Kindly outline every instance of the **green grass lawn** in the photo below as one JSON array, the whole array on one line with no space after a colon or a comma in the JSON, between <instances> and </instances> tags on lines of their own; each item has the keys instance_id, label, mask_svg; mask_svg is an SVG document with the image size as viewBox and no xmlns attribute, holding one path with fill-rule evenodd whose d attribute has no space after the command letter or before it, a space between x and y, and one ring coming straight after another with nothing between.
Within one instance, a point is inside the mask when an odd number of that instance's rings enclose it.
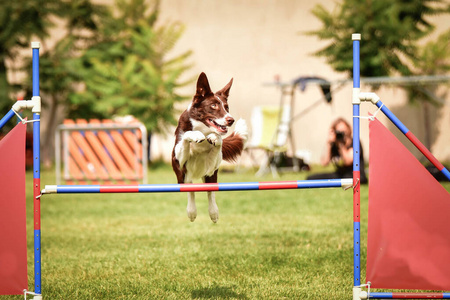
<instances>
[{"instance_id":1,"label":"green grass lawn","mask_svg":"<svg viewBox=\"0 0 450 300\"><path fill-rule=\"evenodd\" d=\"M218 192L216 196L220 212L220 220L216 225L209 220L206 193L197 193L198 218L191 224L186 215L187 196L183 193L135 194L44 195L41 199L42 221L42 292L45 299L301 299L351 299L353 280L353 231L352 192L338 189ZM27 190L29 270L29 290L34 290L33 268L32 203L32 192L30 184ZM175 183L175 178L169 167L163 166L149 171L149 183ZM273 177L255 178L253 172L239 173L222 173L219 177L221 182L256 181L272 181ZM362 265L364 270L368 188L364 185L361 189L362 225ZM55 183L53 172L42 171L42 186ZM305 179L306 173L282 175L281 180ZM23 296L8 296L4 299L23 299Z\"/></svg>"}]
</instances>

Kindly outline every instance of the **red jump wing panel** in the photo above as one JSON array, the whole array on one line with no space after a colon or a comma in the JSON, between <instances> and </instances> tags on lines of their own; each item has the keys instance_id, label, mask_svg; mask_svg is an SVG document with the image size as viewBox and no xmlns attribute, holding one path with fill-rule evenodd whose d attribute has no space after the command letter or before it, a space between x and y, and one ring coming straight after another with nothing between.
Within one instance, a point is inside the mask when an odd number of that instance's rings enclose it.
<instances>
[{"instance_id":1,"label":"red jump wing panel","mask_svg":"<svg viewBox=\"0 0 450 300\"><path fill-rule=\"evenodd\" d=\"M368 239L367 262L367 281L371 282L373 288L450 290L450 195L403 145L376 119L370 123L369 196Z\"/></svg>"}]
</instances>

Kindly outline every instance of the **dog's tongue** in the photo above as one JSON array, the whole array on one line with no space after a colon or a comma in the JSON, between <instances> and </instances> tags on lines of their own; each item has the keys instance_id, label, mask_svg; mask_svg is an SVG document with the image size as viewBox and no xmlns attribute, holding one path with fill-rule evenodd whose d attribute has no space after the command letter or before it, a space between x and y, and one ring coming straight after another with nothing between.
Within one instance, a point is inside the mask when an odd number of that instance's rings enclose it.
<instances>
[{"instance_id":1,"label":"dog's tongue","mask_svg":"<svg viewBox=\"0 0 450 300\"><path fill-rule=\"evenodd\" d=\"M217 126L216 127L219 131L223 133L227 133L228 130L226 126L219 126L221 125Z\"/></svg>"},{"instance_id":2,"label":"dog's tongue","mask_svg":"<svg viewBox=\"0 0 450 300\"><path fill-rule=\"evenodd\" d=\"M220 132L226 134L228 132L228 128L226 126L217 124L217 123L212 120L208 120L208 123L218 130Z\"/></svg>"}]
</instances>

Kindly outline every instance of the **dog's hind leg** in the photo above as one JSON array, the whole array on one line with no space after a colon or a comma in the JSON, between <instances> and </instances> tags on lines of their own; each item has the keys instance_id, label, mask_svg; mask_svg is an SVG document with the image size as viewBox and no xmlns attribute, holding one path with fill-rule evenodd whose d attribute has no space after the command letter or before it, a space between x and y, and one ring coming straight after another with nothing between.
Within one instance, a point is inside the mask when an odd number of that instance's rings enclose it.
<instances>
[{"instance_id":1,"label":"dog's hind leg","mask_svg":"<svg viewBox=\"0 0 450 300\"><path fill-rule=\"evenodd\" d=\"M219 210L215 200L215 192L207 192L209 205L209 213L211 220L216 224L219 218ZM206 176L204 178L204 182L207 183L217 183L217 169L214 174L210 177Z\"/></svg>"},{"instance_id":2,"label":"dog's hind leg","mask_svg":"<svg viewBox=\"0 0 450 300\"><path fill-rule=\"evenodd\" d=\"M193 192L187 192L188 196L187 213L188 217L192 223L193 222L194 222L197 216L197 210L195 200L195 193ZM186 182L189 183L193 183L191 182Z\"/></svg>"},{"instance_id":3,"label":"dog's hind leg","mask_svg":"<svg viewBox=\"0 0 450 300\"><path fill-rule=\"evenodd\" d=\"M197 210L195 200L195 193L193 192L188 192L188 198L187 213L188 217L192 223L195 220L197 216Z\"/></svg>"},{"instance_id":4,"label":"dog's hind leg","mask_svg":"<svg viewBox=\"0 0 450 300\"><path fill-rule=\"evenodd\" d=\"M217 223L217 222L219 218L219 210L215 200L215 193L213 192L207 192L208 196L209 206L209 214L212 221L212 222Z\"/></svg>"}]
</instances>

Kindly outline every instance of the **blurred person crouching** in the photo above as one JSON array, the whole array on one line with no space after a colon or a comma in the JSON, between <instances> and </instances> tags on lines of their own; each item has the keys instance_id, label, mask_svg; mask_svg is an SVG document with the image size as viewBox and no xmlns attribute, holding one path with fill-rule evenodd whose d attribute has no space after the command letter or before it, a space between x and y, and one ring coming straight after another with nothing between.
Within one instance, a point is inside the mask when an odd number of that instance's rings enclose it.
<instances>
[{"instance_id":1,"label":"blurred person crouching","mask_svg":"<svg viewBox=\"0 0 450 300\"><path fill-rule=\"evenodd\" d=\"M353 178L353 144L352 129L349 123L342 118L339 118L333 122L329 132L325 149L321 157L321 165L326 166L332 163L334 166L335 171L331 173L323 173L313 174L308 177L307 180L320 179L330 179ZM367 183L367 179L364 167L364 159L362 147L360 143L360 183L363 184Z\"/></svg>"}]
</instances>

